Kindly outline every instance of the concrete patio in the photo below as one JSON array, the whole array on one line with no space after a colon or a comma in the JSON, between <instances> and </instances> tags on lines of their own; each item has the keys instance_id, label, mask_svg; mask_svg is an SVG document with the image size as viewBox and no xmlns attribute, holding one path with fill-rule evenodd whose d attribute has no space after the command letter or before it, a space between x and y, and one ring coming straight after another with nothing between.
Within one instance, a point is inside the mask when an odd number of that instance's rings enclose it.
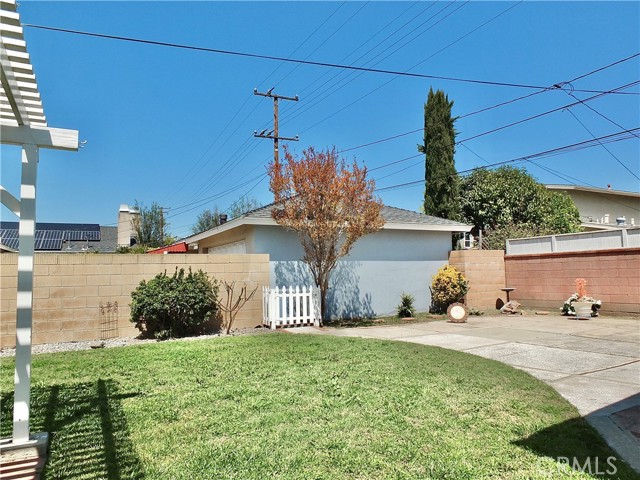
<instances>
[{"instance_id":1,"label":"concrete patio","mask_svg":"<svg viewBox=\"0 0 640 480\"><path fill-rule=\"evenodd\" d=\"M612 447L636 470L640 472L640 460L637 454L640 444L640 321L633 319L600 317L585 321L555 315L551 316L471 316L467 323L457 324L442 321L409 323L397 326L381 326L350 328L324 328L306 327L287 330L292 333L308 333L394 340L436 346L465 352L502 362L525 371L550 385L572 404L603 436Z\"/></svg>"}]
</instances>

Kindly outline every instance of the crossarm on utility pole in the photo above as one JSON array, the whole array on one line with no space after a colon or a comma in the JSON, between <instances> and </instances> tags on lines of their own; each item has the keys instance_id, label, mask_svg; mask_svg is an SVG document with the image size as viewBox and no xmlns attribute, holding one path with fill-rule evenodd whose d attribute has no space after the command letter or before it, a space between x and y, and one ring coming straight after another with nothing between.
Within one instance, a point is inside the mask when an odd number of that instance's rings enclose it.
<instances>
[{"instance_id":1,"label":"crossarm on utility pole","mask_svg":"<svg viewBox=\"0 0 640 480\"><path fill-rule=\"evenodd\" d=\"M274 145L274 163L279 163L279 140L295 141L299 141L299 136L291 137L279 137L278 103L280 99L298 102L298 96L290 97L274 94L273 93L273 87L266 92L258 92L257 87L254 91L254 95L273 98L274 104L274 127L272 131L268 133L265 133L267 129L262 130L260 133L254 130L254 137L273 139Z\"/></svg>"}]
</instances>

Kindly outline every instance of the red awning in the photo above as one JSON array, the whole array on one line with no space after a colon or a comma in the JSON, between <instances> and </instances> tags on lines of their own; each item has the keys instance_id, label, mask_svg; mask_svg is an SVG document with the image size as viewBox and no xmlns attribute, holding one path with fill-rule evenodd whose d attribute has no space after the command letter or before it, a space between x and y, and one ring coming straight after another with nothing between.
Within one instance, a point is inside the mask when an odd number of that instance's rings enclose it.
<instances>
[{"instance_id":1,"label":"red awning","mask_svg":"<svg viewBox=\"0 0 640 480\"><path fill-rule=\"evenodd\" d=\"M182 242L176 244L151 250L146 253L153 254L157 254L184 253L188 253L188 248L186 242Z\"/></svg>"}]
</instances>

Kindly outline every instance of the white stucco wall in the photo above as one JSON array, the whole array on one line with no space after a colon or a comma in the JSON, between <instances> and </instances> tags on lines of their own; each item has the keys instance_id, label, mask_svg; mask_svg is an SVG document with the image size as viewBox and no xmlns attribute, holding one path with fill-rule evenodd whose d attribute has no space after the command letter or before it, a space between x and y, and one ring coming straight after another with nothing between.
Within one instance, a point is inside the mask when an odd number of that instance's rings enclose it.
<instances>
[{"instance_id":1,"label":"white stucco wall","mask_svg":"<svg viewBox=\"0 0 640 480\"><path fill-rule=\"evenodd\" d=\"M354 246L349 256L339 262L332 274L330 290L328 294L329 313L333 317L358 317L394 314L402 292L410 293L415 296L417 310L426 311L430 304L429 284L436 271L448 262L448 253L451 248L451 236L449 232L390 230L384 230L360 239ZM303 250L296 235L276 226L254 226L251 233L253 251L248 253L268 253L270 257L270 282L272 287L293 285L312 284L312 279L306 265L299 260L303 257Z\"/></svg>"}]
</instances>

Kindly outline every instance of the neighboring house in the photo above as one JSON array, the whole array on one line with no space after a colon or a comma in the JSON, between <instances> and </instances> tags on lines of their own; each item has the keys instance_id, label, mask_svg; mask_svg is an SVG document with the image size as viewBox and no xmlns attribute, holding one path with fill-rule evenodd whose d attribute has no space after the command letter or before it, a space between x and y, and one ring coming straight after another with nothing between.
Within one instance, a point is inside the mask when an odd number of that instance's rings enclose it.
<instances>
[{"instance_id":1,"label":"neighboring house","mask_svg":"<svg viewBox=\"0 0 640 480\"><path fill-rule=\"evenodd\" d=\"M146 253L151 254L165 254L184 253L188 253L188 245L184 242L180 242L167 246L165 246L150 250Z\"/></svg>"},{"instance_id":2,"label":"neighboring house","mask_svg":"<svg viewBox=\"0 0 640 480\"><path fill-rule=\"evenodd\" d=\"M571 185L546 185L547 189L557 192L565 193L571 197L579 211L582 224L585 231L607 230L634 226L640 224L640 193Z\"/></svg>"},{"instance_id":3,"label":"neighboring house","mask_svg":"<svg viewBox=\"0 0 640 480\"><path fill-rule=\"evenodd\" d=\"M85 252L95 252L106 253L115 252L117 245L117 227L103 226L96 224L56 223L43 223L37 222L35 232L35 251L44 252L72 253ZM0 244L5 248L16 251L19 247L18 222L11 222L1 221L0 226Z\"/></svg>"},{"instance_id":4,"label":"neighboring house","mask_svg":"<svg viewBox=\"0 0 640 480\"><path fill-rule=\"evenodd\" d=\"M327 299L329 314L333 317L365 317L393 314L403 292L415 295L415 307L425 312L430 304L429 285L437 270L448 262L448 255L452 245L452 234L458 232L469 232L471 226L406 210L384 206L381 213L385 221L383 230L363 237L356 242L348 256L343 258L331 274L331 283ZM268 205L202 233L181 240L189 245L190 250L200 253L223 254L270 254L270 282L272 287L312 285L312 278L307 266L301 260L305 253L296 234L278 225L271 216L272 205Z\"/></svg>"}]
</instances>

